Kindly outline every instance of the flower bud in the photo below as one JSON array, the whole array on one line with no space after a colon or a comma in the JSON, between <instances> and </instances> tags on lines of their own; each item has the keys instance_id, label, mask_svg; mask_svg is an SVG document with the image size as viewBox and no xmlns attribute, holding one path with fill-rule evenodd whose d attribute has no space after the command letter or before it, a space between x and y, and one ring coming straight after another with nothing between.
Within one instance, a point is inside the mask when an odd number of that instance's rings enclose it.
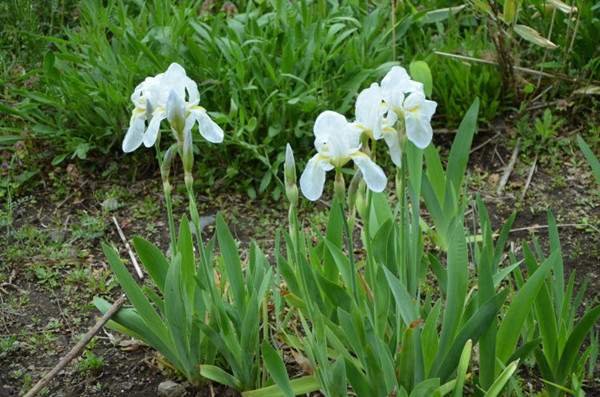
<instances>
[{"instance_id":1,"label":"flower bud","mask_svg":"<svg viewBox=\"0 0 600 397\"><path fill-rule=\"evenodd\" d=\"M363 220L368 219L367 214L368 216L367 209L367 201L365 195L365 190L366 186L364 180L360 179L358 186L356 196L356 208L359 214Z\"/></svg>"},{"instance_id":2,"label":"flower bud","mask_svg":"<svg viewBox=\"0 0 600 397\"><path fill-rule=\"evenodd\" d=\"M164 183L169 181L171 167L177 152L177 145L173 143L167 150L164 154L161 166L161 176Z\"/></svg>"},{"instance_id":3,"label":"flower bud","mask_svg":"<svg viewBox=\"0 0 600 397\"><path fill-rule=\"evenodd\" d=\"M298 193L295 162L293 152L291 146L287 143L286 148L284 167L284 176L286 195L289 201L292 206L296 206L298 201Z\"/></svg>"},{"instance_id":4,"label":"flower bud","mask_svg":"<svg viewBox=\"0 0 600 397\"><path fill-rule=\"evenodd\" d=\"M362 179L362 174L360 170L357 170L354 175L350 182L348 190L347 202L348 208L351 214L353 214L356 207L357 194L358 192L360 182Z\"/></svg>"},{"instance_id":5,"label":"flower bud","mask_svg":"<svg viewBox=\"0 0 600 397\"><path fill-rule=\"evenodd\" d=\"M181 153L183 165L184 172L187 174L192 172L194 159L193 152L193 141L191 131L191 129L184 132L184 137L181 149Z\"/></svg>"}]
</instances>

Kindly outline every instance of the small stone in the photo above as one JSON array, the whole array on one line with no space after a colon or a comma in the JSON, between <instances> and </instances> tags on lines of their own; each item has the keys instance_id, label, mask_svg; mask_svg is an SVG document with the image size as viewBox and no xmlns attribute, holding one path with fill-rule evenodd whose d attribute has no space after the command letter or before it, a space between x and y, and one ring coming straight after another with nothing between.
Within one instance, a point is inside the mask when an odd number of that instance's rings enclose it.
<instances>
[{"instance_id":1,"label":"small stone","mask_svg":"<svg viewBox=\"0 0 600 397\"><path fill-rule=\"evenodd\" d=\"M159 384L157 392L158 392L158 396L165 397L178 397L183 395L185 391L185 387L182 385L172 381L168 380Z\"/></svg>"}]
</instances>

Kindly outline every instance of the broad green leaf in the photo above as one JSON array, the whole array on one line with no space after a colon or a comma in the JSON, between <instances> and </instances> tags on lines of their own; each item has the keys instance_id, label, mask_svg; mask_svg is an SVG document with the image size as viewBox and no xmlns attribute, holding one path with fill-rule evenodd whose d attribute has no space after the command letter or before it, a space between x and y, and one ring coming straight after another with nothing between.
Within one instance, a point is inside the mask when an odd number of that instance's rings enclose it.
<instances>
[{"instance_id":1,"label":"broad green leaf","mask_svg":"<svg viewBox=\"0 0 600 397\"><path fill-rule=\"evenodd\" d=\"M176 355L168 344L168 340L161 340L159 336L150 329L143 320L133 308L122 308L111 317L111 321L119 326L117 330L130 336L141 340L160 352L164 356L175 366L181 368L181 364L178 360ZM104 314L112 305L102 298L96 297L93 300L94 305Z\"/></svg>"},{"instance_id":2,"label":"broad green leaf","mask_svg":"<svg viewBox=\"0 0 600 397\"><path fill-rule=\"evenodd\" d=\"M186 304L186 309L191 315L193 308L194 291L196 284L195 280L196 272L196 268L192 236L190 230L190 226L187 217L183 217L180 224L178 242L178 253L181 258L181 280L180 282L182 290L185 294L183 302Z\"/></svg>"},{"instance_id":3,"label":"broad green leaf","mask_svg":"<svg viewBox=\"0 0 600 397\"><path fill-rule=\"evenodd\" d=\"M558 367L556 372L559 377L561 383L565 383L570 375L573 371L573 365L579 355L581 345L593 326L597 323L600 318L600 306L596 306L587 312L575 327L569 336L562 353Z\"/></svg>"},{"instance_id":4,"label":"broad green leaf","mask_svg":"<svg viewBox=\"0 0 600 397\"><path fill-rule=\"evenodd\" d=\"M285 365L283 361L277 352L266 339L262 345L262 353L265 365L267 370L276 384L283 392L286 397L295 397L291 387L290 382Z\"/></svg>"},{"instance_id":5,"label":"broad green leaf","mask_svg":"<svg viewBox=\"0 0 600 397\"><path fill-rule=\"evenodd\" d=\"M424 90L427 97L431 97L433 86L433 81L431 71L427 63L423 61L412 61L409 67L410 73L413 80L423 83Z\"/></svg>"},{"instance_id":6,"label":"broad green leaf","mask_svg":"<svg viewBox=\"0 0 600 397\"><path fill-rule=\"evenodd\" d=\"M428 24L432 23L441 22L458 13L466 7L466 5L460 5L458 6L443 8L438 9L426 12L424 16L419 20L421 23Z\"/></svg>"},{"instance_id":7,"label":"broad green leaf","mask_svg":"<svg viewBox=\"0 0 600 397\"><path fill-rule=\"evenodd\" d=\"M451 227L450 238L447 259L447 296L446 305L444 309L443 324L440 339L440 350L437 357L441 358L439 354L445 354L455 336L462 318L467 290L468 270L468 258L466 241L462 218L457 218ZM462 351L462 344L460 348Z\"/></svg>"},{"instance_id":8,"label":"broad green leaf","mask_svg":"<svg viewBox=\"0 0 600 397\"><path fill-rule=\"evenodd\" d=\"M219 213L216 218L216 227L217 237L227 276L227 278L231 286L235 301L240 307L244 307L245 297L245 292L241 263L236 244L221 214Z\"/></svg>"},{"instance_id":9,"label":"broad green leaf","mask_svg":"<svg viewBox=\"0 0 600 397\"><path fill-rule=\"evenodd\" d=\"M593 153L590 147L580 135L578 134L577 139L579 146L591 168L594 176L598 185L600 185L600 162L596 156Z\"/></svg>"},{"instance_id":10,"label":"broad green leaf","mask_svg":"<svg viewBox=\"0 0 600 397\"><path fill-rule=\"evenodd\" d=\"M440 378L431 378L423 381L416 385L410 393L409 397L429 397L433 394L436 389L440 387Z\"/></svg>"},{"instance_id":11,"label":"broad green leaf","mask_svg":"<svg viewBox=\"0 0 600 397\"><path fill-rule=\"evenodd\" d=\"M461 187L465 172L474 135L477 130L477 123L479 107L479 99L477 98L473 102L460 123L457 134L452 145L448 161L446 186L451 184L456 194L461 191ZM446 187L446 196L448 193L448 187Z\"/></svg>"},{"instance_id":12,"label":"broad green leaf","mask_svg":"<svg viewBox=\"0 0 600 397\"><path fill-rule=\"evenodd\" d=\"M527 41L544 48L551 49L555 49L559 47L549 40L544 37L538 32L534 29L528 26L520 24L516 24L513 29L518 35Z\"/></svg>"},{"instance_id":13,"label":"broad green leaf","mask_svg":"<svg viewBox=\"0 0 600 397\"><path fill-rule=\"evenodd\" d=\"M516 370L518 366L519 361L517 360L512 362L503 370L495 381L485 394L484 397L494 397L498 396L506 384L512 376Z\"/></svg>"},{"instance_id":14,"label":"broad green leaf","mask_svg":"<svg viewBox=\"0 0 600 397\"><path fill-rule=\"evenodd\" d=\"M465 345L460 357L459 363L457 369L455 388L454 387L453 397L463 397L463 390L464 383L468 369L471 355L472 347L472 341L470 338Z\"/></svg>"},{"instance_id":15,"label":"broad green leaf","mask_svg":"<svg viewBox=\"0 0 600 397\"><path fill-rule=\"evenodd\" d=\"M135 250L148 273L161 292L163 292L166 275L169 264L165 257L158 247L143 238L137 236L133 238L133 243Z\"/></svg>"},{"instance_id":16,"label":"broad green leaf","mask_svg":"<svg viewBox=\"0 0 600 397\"><path fill-rule=\"evenodd\" d=\"M513 352L517 344L523 324L531 309L532 305L549 272L554 266L555 262L558 258L558 253L554 252L528 279L515 295L498 329L497 338L496 355L504 364Z\"/></svg>"},{"instance_id":17,"label":"broad green leaf","mask_svg":"<svg viewBox=\"0 0 600 397\"><path fill-rule=\"evenodd\" d=\"M164 301L165 314L166 322L171 334L179 359L187 366L191 366L189 355L189 329L188 325L191 324L191 314L186 313L185 297L182 283L181 260L181 255L179 252L174 258L169 268L165 282Z\"/></svg>"},{"instance_id":18,"label":"broad green leaf","mask_svg":"<svg viewBox=\"0 0 600 397\"><path fill-rule=\"evenodd\" d=\"M326 235L327 240L337 248L341 249L343 245L343 221L342 216L343 212L340 205L336 200L332 204L329 214L329 218ZM332 255L329 250L325 249L323 261L325 277L334 282L338 280L338 271Z\"/></svg>"},{"instance_id":19,"label":"broad green leaf","mask_svg":"<svg viewBox=\"0 0 600 397\"><path fill-rule=\"evenodd\" d=\"M504 290L496 295L481 306L469 320L464 324L449 348L447 354L443 357L437 358L432 368L431 375L440 377L444 381L448 379L455 370L464 346L469 339L476 343L484 332L489 328L491 321L497 314L500 307L506 298L508 291Z\"/></svg>"},{"instance_id":20,"label":"broad green leaf","mask_svg":"<svg viewBox=\"0 0 600 397\"><path fill-rule=\"evenodd\" d=\"M308 375L303 377L291 380L290 385L294 395L300 395L310 393L319 390L320 384L316 377L312 375ZM276 385L272 385L264 388L242 392L242 397L286 397L283 391Z\"/></svg>"},{"instance_id":21,"label":"broad green leaf","mask_svg":"<svg viewBox=\"0 0 600 397\"><path fill-rule=\"evenodd\" d=\"M435 193L438 200L437 201L441 203L444 199L444 193L446 181L446 177L439 155L438 149L433 145L429 145L424 151L427 178L431 185L432 189Z\"/></svg>"},{"instance_id":22,"label":"broad green leaf","mask_svg":"<svg viewBox=\"0 0 600 397\"><path fill-rule=\"evenodd\" d=\"M210 365L200 365L200 374L205 378L213 381L230 387L237 390L240 390L241 386L240 382L233 376L222 369L216 366Z\"/></svg>"},{"instance_id":23,"label":"broad green leaf","mask_svg":"<svg viewBox=\"0 0 600 397\"><path fill-rule=\"evenodd\" d=\"M399 279L394 276L385 266L383 269L388 283L396 302L396 307L400 314L406 326L408 326L418 318L418 309L413 299Z\"/></svg>"},{"instance_id":24,"label":"broad green leaf","mask_svg":"<svg viewBox=\"0 0 600 397\"><path fill-rule=\"evenodd\" d=\"M116 251L113 247L105 243L102 243L102 249L117 279L131 302L148 327L153 330L161 340L168 340L168 334L165 325L160 317L156 312L144 295L141 289L123 264Z\"/></svg>"}]
</instances>

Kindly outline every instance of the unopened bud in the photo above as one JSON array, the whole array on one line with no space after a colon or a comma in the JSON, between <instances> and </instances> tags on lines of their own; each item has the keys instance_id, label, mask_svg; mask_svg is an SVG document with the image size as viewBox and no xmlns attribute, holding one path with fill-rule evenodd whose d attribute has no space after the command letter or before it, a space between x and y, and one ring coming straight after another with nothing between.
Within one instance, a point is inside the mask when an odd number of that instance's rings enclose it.
<instances>
[{"instance_id":1,"label":"unopened bud","mask_svg":"<svg viewBox=\"0 0 600 397\"><path fill-rule=\"evenodd\" d=\"M163 182L163 184L169 180L171 167L177 152L177 145L173 143L167 150L164 154L161 166L161 175Z\"/></svg>"},{"instance_id":2,"label":"unopened bud","mask_svg":"<svg viewBox=\"0 0 600 397\"><path fill-rule=\"evenodd\" d=\"M348 190L347 202L348 208L351 214L353 213L356 205L357 195L359 187L360 182L362 179L362 175L360 171L361 170L357 170L350 182Z\"/></svg>"},{"instance_id":3,"label":"unopened bud","mask_svg":"<svg viewBox=\"0 0 600 397\"><path fill-rule=\"evenodd\" d=\"M191 173L193 168L194 159L193 152L193 141L191 131L191 129L189 129L184 132L184 137L182 145L181 152L183 167L185 173Z\"/></svg>"},{"instance_id":4,"label":"unopened bud","mask_svg":"<svg viewBox=\"0 0 600 397\"><path fill-rule=\"evenodd\" d=\"M298 201L298 193L295 162L293 152L291 146L287 143L286 148L284 167L284 180L285 184L286 196L288 200L292 206L296 206Z\"/></svg>"},{"instance_id":5,"label":"unopened bud","mask_svg":"<svg viewBox=\"0 0 600 397\"><path fill-rule=\"evenodd\" d=\"M361 179L359 182L357 191L356 196L356 208L359 214L363 220L367 219L367 201L365 196L366 186L364 180Z\"/></svg>"}]
</instances>

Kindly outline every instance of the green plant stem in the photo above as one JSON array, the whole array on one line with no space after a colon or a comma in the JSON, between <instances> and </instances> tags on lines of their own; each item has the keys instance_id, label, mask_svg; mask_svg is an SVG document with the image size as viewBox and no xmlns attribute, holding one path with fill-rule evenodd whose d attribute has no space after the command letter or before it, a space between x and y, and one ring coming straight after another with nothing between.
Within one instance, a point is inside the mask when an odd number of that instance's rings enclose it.
<instances>
[{"instance_id":1,"label":"green plant stem","mask_svg":"<svg viewBox=\"0 0 600 397\"><path fill-rule=\"evenodd\" d=\"M164 175L162 156L160 148L160 134L159 132L156 142L155 146L156 156L158 163L162 181L165 204L167 210L168 224L170 240L170 249L171 257L175 256L176 248L176 238L175 225L172 206L172 199L171 192L172 188L170 184L168 184L169 175Z\"/></svg>"}]
</instances>

